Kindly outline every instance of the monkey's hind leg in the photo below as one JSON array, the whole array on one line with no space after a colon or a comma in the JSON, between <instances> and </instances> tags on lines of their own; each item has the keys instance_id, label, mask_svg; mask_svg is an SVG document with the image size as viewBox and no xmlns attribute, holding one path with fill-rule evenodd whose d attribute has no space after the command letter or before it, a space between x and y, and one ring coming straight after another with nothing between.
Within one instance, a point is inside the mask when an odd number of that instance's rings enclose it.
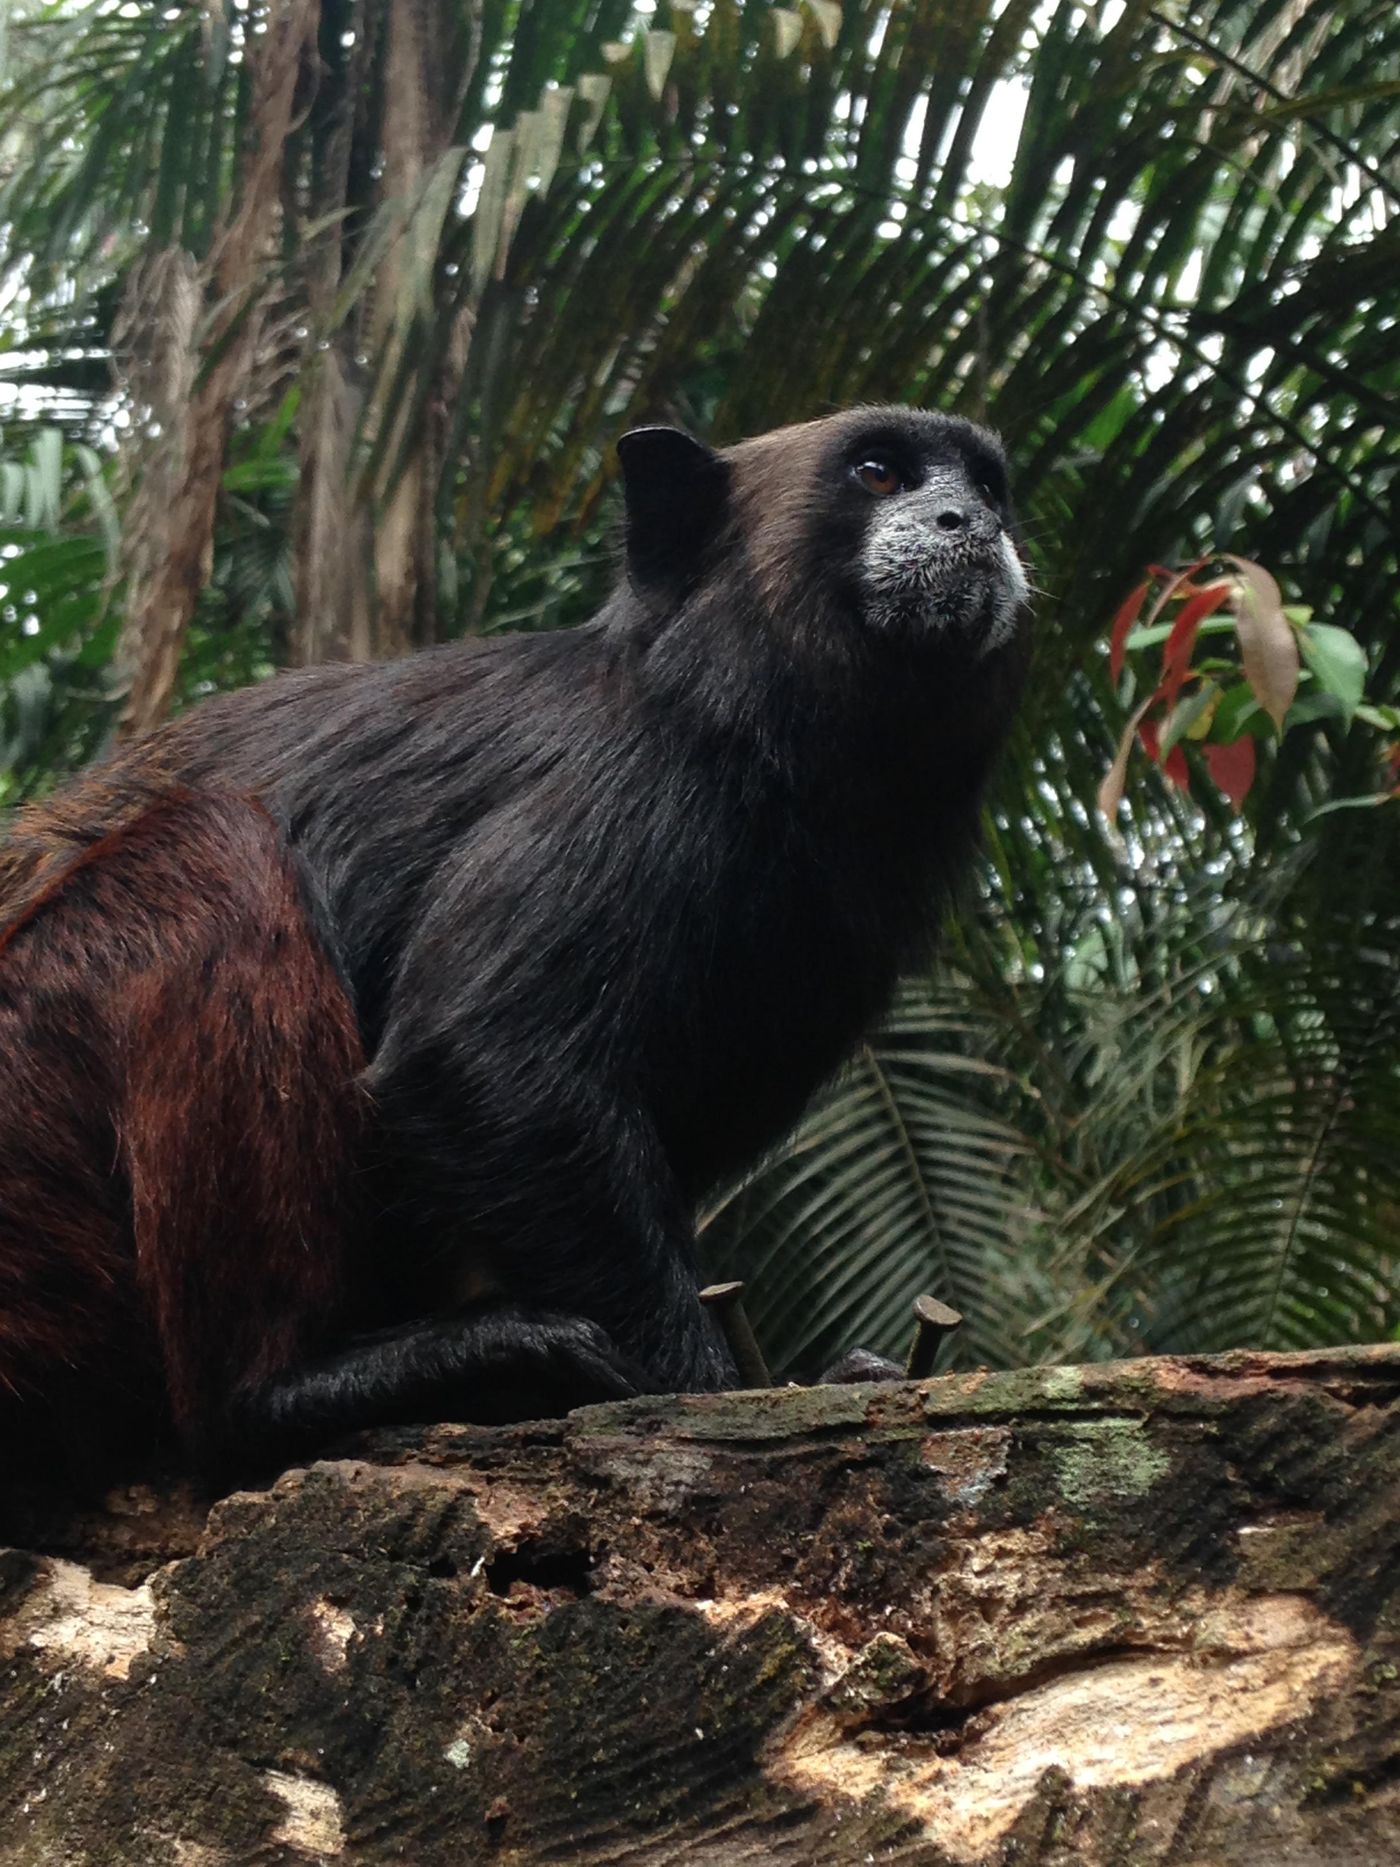
<instances>
[{"instance_id":1,"label":"monkey's hind leg","mask_svg":"<svg viewBox=\"0 0 1400 1867\"><path fill-rule=\"evenodd\" d=\"M582 1319L499 1302L402 1322L368 1337L348 1338L348 1315L364 1308L359 1289L371 1225L359 1209L370 1104L359 1086L363 1058L352 1006L307 917L286 852L265 814L238 799L190 798L183 803L159 856L148 846L140 868L142 897L168 930L158 961L133 980L126 998L127 1058L121 1141L130 1181L138 1276L156 1320L171 1408L186 1445L216 1471L229 1472L314 1451L338 1434L367 1426L451 1418L488 1422L521 1419L636 1392L637 1380L599 1327Z\"/></svg>"}]
</instances>

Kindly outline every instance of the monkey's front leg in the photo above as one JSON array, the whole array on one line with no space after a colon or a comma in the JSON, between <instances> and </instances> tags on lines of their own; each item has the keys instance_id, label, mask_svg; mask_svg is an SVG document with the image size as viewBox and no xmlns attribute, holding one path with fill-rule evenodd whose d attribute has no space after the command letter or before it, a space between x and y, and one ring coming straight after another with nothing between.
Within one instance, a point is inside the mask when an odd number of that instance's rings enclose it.
<instances>
[{"instance_id":1,"label":"monkey's front leg","mask_svg":"<svg viewBox=\"0 0 1400 1867\"><path fill-rule=\"evenodd\" d=\"M484 1268L491 1287L527 1309L586 1319L603 1331L646 1391L698 1391L735 1385L735 1369L715 1318L700 1304L692 1221L658 1140L641 1112L599 1082L578 1080L542 1043L517 1042L493 1061L486 1031L471 1048L400 1025L366 1074L385 1146L394 1162L406 1209L396 1224L419 1236L430 1261Z\"/></svg>"}]
</instances>

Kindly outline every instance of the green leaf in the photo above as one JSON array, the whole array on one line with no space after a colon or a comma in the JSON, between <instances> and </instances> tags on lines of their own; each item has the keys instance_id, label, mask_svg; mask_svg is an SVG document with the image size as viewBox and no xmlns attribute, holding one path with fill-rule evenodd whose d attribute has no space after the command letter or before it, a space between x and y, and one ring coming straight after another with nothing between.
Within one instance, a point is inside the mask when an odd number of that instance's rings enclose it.
<instances>
[{"instance_id":1,"label":"green leaf","mask_svg":"<svg viewBox=\"0 0 1400 1867\"><path fill-rule=\"evenodd\" d=\"M1314 689L1298 698L1290 708L1284 722L1284 730L1326 719L1343 719L1349 717L1349 711L1342 699L1335 694Z\"/></svg>"},{"instance_id":2,"label":"green leaf","mask_svg":"<svg viewBox=\"0 0 1400 1867\"><path fill-rule=\"evenodd\" d=\"M1265 733L1268 728L1267 718L1248 683L1241 681L1224 690L1212 718L1210 738L1218 743L1229 744L1246 731Z\"/></svg>"},{"instance_id":3,"label":"green leaf","mask_svg":"<svg viewBox=\"0 0 1400 1867\"><path fill-rule=\"evenodd\" d=\"M643 36L642 43L644 72L647 85L653 99L659 102L663 95L676 48L677 34L652 28Z\"/></svg>"},{"instance_id":4,"label":"green leaf","mask_svg":"<svg viewBox=\"0 0 1400 1867\"><path fill-rule=\"evenodd\" d=\"M1222 691L1213 681L1203 681L1196 690L1177 702L1159 735L1159 752L1163 760L1183 736L1192 737L1200 736L1192 731L1206 716Z\"/></svg>"},{"instance_id":5,"label":"green leaf","mask_svg":"<svg viewBox=\"0 0 1400 1867\"><path fill-rule=\"evenodd\" d=\"M34 529L50 529L57 525L62 495L62 465L63 439L61 429L45 425L36 436L32 448L33 467L27 523Z\"/></svg>"},{"instance_id":6,"label":"green leaf","mask_svg":"<svg viewBox=\"0 0 1400 1867\"><path fill-rule=\"evenodd\" d=\"M1323 689L1340 703L1344 717L1350 718L1362 701L1367 669L1366 655L1360 644L1349 631L1330 625L1312 623L1298 630L1303 658Z\"/></svg>"},{"instance_id":7,"label":"green leaf","mask_svg":"<svg viewBox=\"0 0 1400 1867\"><path fill-rule=\"evenodd\" d=\"M770 17L773 24L776 50L779 58L786 58L800 45L802 37L802 19L798 13L788 8L775 6L770 9Z\"/></svg>"},{"instance_id":8,"label":"green leaf","mask_svg":"<svg viewBox=\"0 0 1400 1867\"><path fill-rule=\"evenodd\" d=\"M1175 624L1168 622L1132 629L1125 639L1125 647L1130 650L1138 650L1158 645L1166 640ZM1197 627L1196 632L1198 636L1235 634L1235 623L1233 617L1217 616L1203 620Z\"/></svg>"}]
</instances>

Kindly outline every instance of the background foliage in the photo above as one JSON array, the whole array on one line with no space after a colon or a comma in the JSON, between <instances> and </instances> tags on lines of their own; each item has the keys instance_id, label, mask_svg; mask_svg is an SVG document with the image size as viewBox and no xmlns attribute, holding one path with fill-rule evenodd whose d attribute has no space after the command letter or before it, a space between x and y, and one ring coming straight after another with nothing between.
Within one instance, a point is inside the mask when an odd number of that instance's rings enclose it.
<instances>
[{"instance_id":1,"label":"background foliage","mask_svg":"<svg viewBox=\"0 0 1400 1867\"><path fill-rule=\"evenodd\" d=\"M1106 622L1146 565L1229 550L1266 564L1319 621L1355 634L1376 708L1400 699L1397 581L1400 215L1400 16L1387 0L1212 0L1204 6L1075 0L656 0L209 0L73 3L11 9L1 107L0 797L18 798L197 694L321 656L384 654L459 632L562 626L590 612L611 577L611 442L637 420L676 418L721 441L862 398L920 402L990 420L1007 440L1042 602L1032 693L989 816L985 865L949 932L937 977L911 980L891 1021L773 1162L705 1217L712 1262L751 1278L755 1320L779 1361L903 1340L909 1297L929 1286L968 1314L956 1355L991 1360L1377 1337L1400 1315L1400 849L1377 725L1333 705L1299 706L1260 746L1260 776L1237 815L1186 747L1189 794L1139 753L1116 829L1094 803L1143 669L1110 679Z\"/></svg>"}]
</instances>

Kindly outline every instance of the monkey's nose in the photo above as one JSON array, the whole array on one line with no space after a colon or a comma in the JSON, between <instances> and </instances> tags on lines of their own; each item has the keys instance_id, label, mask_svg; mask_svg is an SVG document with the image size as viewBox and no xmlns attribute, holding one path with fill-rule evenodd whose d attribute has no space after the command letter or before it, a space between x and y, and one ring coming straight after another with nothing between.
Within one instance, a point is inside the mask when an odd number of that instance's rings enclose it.
<instances>
[{"instance_id":1,"label":"monkey's nose","mask_svg":"<svg viewBox=\"0 0 1400 1867\"><path fill-rule=\"evenodd\" d=\"M941 491L930 515L933 528L950 544L988 546L997 538L1000 528L998 519L983 502L970 493Z\"/></svg>"}]
</instances>

